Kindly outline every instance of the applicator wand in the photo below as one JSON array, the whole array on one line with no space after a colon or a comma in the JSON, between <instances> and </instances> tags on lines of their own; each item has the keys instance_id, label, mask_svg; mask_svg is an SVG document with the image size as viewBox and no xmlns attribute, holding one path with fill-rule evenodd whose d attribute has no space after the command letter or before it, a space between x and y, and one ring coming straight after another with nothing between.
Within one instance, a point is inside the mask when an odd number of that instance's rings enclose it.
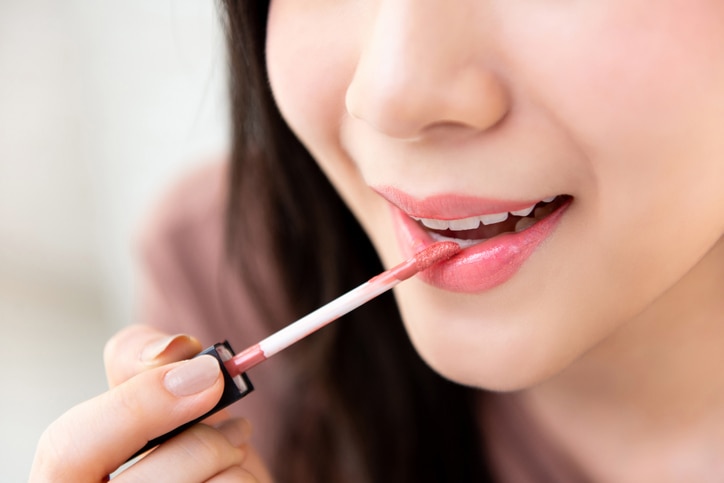
<instances>
[{"instance_id":1,"label":"applicator wand","mask_svg":"<svg viewBox=\"0 0 724 483\"><path fill-rule=\"evenodd\" d=\"M406 261L380 274L359 286L289 325L236 355L224 363L226 369L232 377L241 374L298 341L392 288L403 281L441 261L447 260L462 249L457 243L449 241L435 243L422 250Z\"/></svg>"},{"instance_id":2,"label":"applicator wand","mask_svg":"<svg viewBox=\"0 0 724 483\"><path fill-rule=\"evenodd\" d=\"M373 278L264 339L236 355L227 342L218 343L197 355L212 355L219 361L225 382L225 386L221 399L213 409L202 416L150 441L131 458L138 456L247 395L254 389L245 372L282 350L385 292L407 279L439 262L445 261L461 251L461 247L456 243L451 241L441 241L428 246L407 260Z\"/></svg>"}]
</instances>

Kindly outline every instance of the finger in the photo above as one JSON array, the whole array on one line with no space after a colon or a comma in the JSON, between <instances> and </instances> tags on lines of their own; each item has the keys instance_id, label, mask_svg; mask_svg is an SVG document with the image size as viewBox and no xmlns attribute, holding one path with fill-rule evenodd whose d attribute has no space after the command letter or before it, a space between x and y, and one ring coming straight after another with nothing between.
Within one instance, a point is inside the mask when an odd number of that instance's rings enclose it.
<instances>
[{"instance_id":1,"label":"finger","mask_svg":"<svg viewBox=\"0 0 724 483\"><path fill-rule=\"evenodd\" d=\"M273 479L268 468L254 447L248 446L247 453L244 462L242 466L249 474L253 475L255 479L249 481L261 483L273 483Z\"/></svg>"},{"instance_id":2,"label":"finger","mask_svg":"<svg viewBox=\"0 0 724 483\"><path fill-rule=\"evenodd\" d=\"M220 433L224 435L229 442L234 446L239 447L249 442L252 431L251 425L248 420L241 418L231 418L233 419L228 419L222 423L214 426Z\"/></svg>"},{"instance_id":3,"label":"finger","mask_svg":"<svg viewBox=\"0 0 724 483\"><path fill-rule=\"evenodd\" d=\"M232 418L230 411L226 408L219 410L210 416L203 420L204 423L211 426L215 426L224 422Z\"/></svg>"},{"instance_id":4,"label":"finger","mask_svg":"<svg viewBox=\"0 0 724 483\"><path fill-rule=\"evenodd\" d=\"M225 470L211 478L205 483L261 483L254 475L247 470L239 466L233 466Z\"/></svg>"},{"instance_id":5,"label":"finger","mask_svg":"<svg viewBox=\"0 0 724 483\"><path fill-rule=\"evenodd\" d=\"M183 334L169 335L150 327L142 325L132 325L122 330L112 337L105 346L104 357L107 377L110 387L114 387L139 373L149 369L192 357L203 349L198 339Z\"/></svg>"},{"instance_id":6,"label":"finger","mask_svg":"<svg viewBox=\"0 0 724 483\"><path fill-rule=\"evenodd\" d=\"M114 479L120 483L132 481L171 481L180 483L205 481L232 467L238 467L243 463L248 447L245 443L249 433L248 424L241 420L229 420L218 428L213 428L203 424L196 425L180 435L165 443Z\"/></svg>"},{"instance_id":7,"label":"finger","mask_svg":"<svg viewBox=\"0 0 724 483\"><path fill-rule=\"evenodd\" d=\"M254 447L250 445L246 445L246 454L244 462L242 466L247 475L246 478L252 478L250 481L261 483L272 483L273 479L267 467ZM241 418L237 418L228 422L233 421L238 424L242 431L243 437L242 443L248 442L251 438L252 430L252 426L248 420ZM220 426L220 430L224 431L227 422Z\"/></svg>"},{"instance_id":8,"label":"finger","mask_svg":"<svg viewBox=\"0 0 724 483\"><path fill-rule=\"evenodd\" d=\"M203 356L187 361L173 364L144 372L99 396L74 407L50 426L41 438L36 458L36 465L41 476L37 481L97 481L114 470L148 441L200 416L212 408L220 398L223 387L223 381L217 360L210 356Z\"/></svg>"}]
</instances>

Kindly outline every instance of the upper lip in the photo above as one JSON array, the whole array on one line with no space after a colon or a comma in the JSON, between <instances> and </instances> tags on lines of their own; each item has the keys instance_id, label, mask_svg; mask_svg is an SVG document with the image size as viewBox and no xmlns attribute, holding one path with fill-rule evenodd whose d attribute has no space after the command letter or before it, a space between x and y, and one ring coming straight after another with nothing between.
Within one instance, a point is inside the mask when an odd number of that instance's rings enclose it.
<instances>
[{"instance_id":1,"label":"upper lip","mask_svg":"<svg viewBox=\"0 0 724 483\"><path fill-rule=\"evenodd\" d=\"M388 201L399 208L409 216L416 218L424 218L444 220L454 220L478 216L517 211L522 210L538 203L542 199L514 200L505 200L457 194L453 193L432 195L424 198L417 198L398 189L390 186L377 186L371 188Z\"/></svg>"}]
</instances>

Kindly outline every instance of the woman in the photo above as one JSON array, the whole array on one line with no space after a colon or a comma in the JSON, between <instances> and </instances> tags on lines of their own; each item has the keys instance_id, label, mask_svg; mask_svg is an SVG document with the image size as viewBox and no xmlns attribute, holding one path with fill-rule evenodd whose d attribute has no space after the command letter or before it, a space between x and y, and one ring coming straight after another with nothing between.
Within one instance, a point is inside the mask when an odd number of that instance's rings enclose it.
<instances>
[{"instance_id":1,"label":"woman","mask_svg":"<svg viewBox=\"0 0 724 483\"><path fill-rule=\"evenodd\" d=\"M163 289L186 309L174 325L156 311L146 319L169 332L183 330L209 337L243 330L242 347L381 270L375 255L388 267L435 239L454 239L467 248L457 257L400 286L394 296L371 304L258 369L256 398L233 408L250 419L269 471L277 481L716 481L724 477L723 378L720 374L723 301L719 289L723 264L724 140L718 130L724 107L724 5L715 0L563 2L458 1L274 2L227 2L236 144L229 173L228 236L229 258L242 276L204 277L203 264L189 259L201 242L156 237L151 263L182 267L184 289ZM201 348L187 336L158 341L143 364L135 356L157 333L138 327L120 333L108 347L107 367L114 390L75 409L52 425L39 445L35 476L99 479L131 453L130 448L206 411L218 396L218 373L207 360L164 366ZM162 474L174 481L215 481L241 474L267 481L271 478L248 443L245 423L233 419L215 429L201 425L160 447L118 479ZM213 449L218 458L188 460L194 444ZM106 418L93 432L100 448L81 440L99 414ZM214 322L198 316L216 295ZM194 183L181 192L199 193Z\"/></svg>"}]
</instances>

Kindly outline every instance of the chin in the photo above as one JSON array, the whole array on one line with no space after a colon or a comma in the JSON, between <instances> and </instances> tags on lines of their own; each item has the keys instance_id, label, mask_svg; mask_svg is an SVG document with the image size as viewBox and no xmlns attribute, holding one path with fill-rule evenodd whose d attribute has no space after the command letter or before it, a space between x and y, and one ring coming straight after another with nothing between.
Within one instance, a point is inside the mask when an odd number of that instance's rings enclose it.
<instances>
[{"instance_id":1,"label":"chin","mask_svg":"<svg viewBox=\"0 0 724 483\"><path fill-rule=\"evenodd\" d=\"M423 344L415 344L416 349L424 361L436 372L447 379L459 384L489 391L502 392L512 392L527 389L546 381L565 368L567 364L560 361L532 359L524 353L517 349L512 349L503 353L496 351L495 355L487 354L442 354L439 346L428 347Z\"/></svg>"},{"instance_id":2,"label":"chin","mask_svg":"<svg viewBox=\"0 0 724 483\"><path fill-rule=\"evenodd\" d=\"M398 302L404 324L414 347L420 356L435 372L456 383L487 390L505 392L522 390L542 383L565 369L585 352L585 340L592 335L581 328L581 332L564 330L565 320L553 314L542 314L540 309L535 311L535 318L522 306L519 311L496 315L479 308L486 306L470 296L450 295L435 299L433 294L416 291L415 282L411 282L398 296Z\"/></svg>"}]
</instances>

